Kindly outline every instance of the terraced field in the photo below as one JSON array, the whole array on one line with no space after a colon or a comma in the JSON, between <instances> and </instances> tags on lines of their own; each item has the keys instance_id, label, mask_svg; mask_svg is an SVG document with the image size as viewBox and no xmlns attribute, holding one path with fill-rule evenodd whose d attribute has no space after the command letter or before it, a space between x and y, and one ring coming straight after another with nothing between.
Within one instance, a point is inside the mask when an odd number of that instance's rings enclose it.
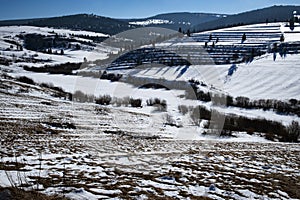
<instances>
[{"instance_id":1,"label":"terraced field","mask_svg":"<svg viewBox=\"0 0 300 200\"><path fill-rule=\"evenodd\" d=\"M197 65L218 64L216 65L233 64L237 64L247 62L251 62L252 57L258 57L268 53L279 52L283 53L283 48L286 54L293 54L297 53L300 45L298 40L294 39L298 37L298 32L292 31L282 23L271 23L269 24L259 24L234 27L192 34L190 37L174 38L155 45L155 47L151 46L146 46L129 52L122 55L112 62L107 68L108 70L129 69L134 68L139 65L153 63L158 64L163 64L169 66ZM285 37L285 42L280 42L281 35ZM278 47L277 49L272 49L275 42ZM245 33L246 40L242 42L242 38ZM299 26L297 25L296 29L298 30Z\"/></svg>"}]
</instances>

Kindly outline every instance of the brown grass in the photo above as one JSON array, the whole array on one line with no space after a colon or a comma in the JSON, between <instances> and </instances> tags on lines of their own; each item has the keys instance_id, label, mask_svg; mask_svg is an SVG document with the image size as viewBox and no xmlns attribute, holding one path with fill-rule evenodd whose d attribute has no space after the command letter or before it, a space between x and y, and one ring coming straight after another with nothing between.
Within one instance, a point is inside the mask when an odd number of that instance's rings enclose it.
<instances>
[{"instance_id":1,"label":"brown grass","mask_svg":"<svg viewBox=\"0 0 300 200\"><path fill-rule=\"evenodd\" d=\"M7 189L10 191L12 198L12 200L31 200L35 199L42 200L67 200L67 198L58 195L48 196L35 191L25 191L18 188L11 187L9 188L0 188L0 190L1 192Z\"/></svg>"}]
</instances>

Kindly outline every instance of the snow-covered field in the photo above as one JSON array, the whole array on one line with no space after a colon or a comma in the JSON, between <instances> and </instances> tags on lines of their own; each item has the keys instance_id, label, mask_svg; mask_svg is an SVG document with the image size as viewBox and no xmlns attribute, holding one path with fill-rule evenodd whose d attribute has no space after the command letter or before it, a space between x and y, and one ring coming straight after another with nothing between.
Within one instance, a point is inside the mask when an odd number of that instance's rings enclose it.
<instances>
[{"instance_id":1,"label":"snow-covered field","mask_svg":"<svg viewBox=\"0 0 300 200\"><path fill-rule=\"evenodd\" d=\"M287 100L293 98L300 99L299 84L300 86L300 65L299 67L300 59L300 55L289 55L285 58L280 57L275 61L273 61L273 54L268 54L248 64L243 63L236 65L237 69L231 76L228 76L228 72L232 65L194 65L187 67L183 66L158 68L144 69L136 72L137 76L144 77L164 78L168 80L184 80L195 79L210 83L210 79L202 75L207 73L207 71L214 71L215 77L222 90L233 96L245 96L254 99L276 99Z\"/></svg>"},{"instance_id":2,"label":"snow-covered field","mask_svg":"<svg viewBox=\"0 0 300 200\"><path fill-rule=\"evenodd\" d=\"M139 108L123 110L119 108L98 106L94 104L70 102L51 97L48 92L38 86L32 86L9 80L1 79L1 88L6 87L0 91L1 121L1 177L0 182L1 186L8 186L12 184L18 187L30 189L36 189L47 194L62 194L73 199L126 198L148 199L169 197L178 199L207 197L213 199L221 199L225 198L236 199L299 199L299 157L300 149L298 144L275 143L263 141L253 136L240 135L247 140L215 139L206 138L195 140L170 139L169 135L172 128L164 126L160 118L154 118L141 112ZM162 139L153 139L156 134ZM28 92L21 90L27 88Z\"/></svg>"},{"instance_id":3,"label":"snow-covered field","mask_svg":"<svg viewBox=\"0 0 300 200\"><path fill-rule=\"evenodd\" d=\"M255 58L251 63L243 63L235 65L237 70L231 75L228 75L229 71L232 66L231 64L223 65L215 65L211 59L210 65L197 65L197 61L190 66L158 67L120 71L120 73L131 74L140 77L152 77L157 79L162 78L169 80L184 80L195 79L217 87L227 93L235 97L240 96L245 96L251 99L273 99L288 100L292 98L299 99L300 97L299 89L300 81L300 68L298 64L300 63L300 58L299 54L294 54L281 57L277 52L275 61L273 54L268 53L260 57ZM283 33L286 43L300 42L300 26L296 26L293 32L286 25L286 23L270 23L268 24L260 24L243 26L223 29L207 32L193 34L192 37L188 38L169 40L160 44L156 44L156 48L166 49L183 56L197 54L205 59L209 59L210 55L203 47L204 43L208 40L209 35L213 35L213 39L207 44L210 45L219 38L217 45L233 46L232 48L240 46L264 45L272 47L273 42L279 42L279 38ZM180 48L186 46L194 47L192 50L199 48L194 52L189 52ZM246 32L247 38L245 42L241 43L241 35Z\"/></svg>"},{"instance_id":4,"label":"snow-covered field","mask_svg":"<svg viewBox=\"0 0 300 200\"><path fill-rule=\"evenodd\" d=\"M4 26L0 27L0 36L5 36L9 35L11 36L15 36L21 33L34 34L32 33L46 35L51 35L54 33L60 34L68 36L73 35L71 34L78 35L82 35L97 36L101 37L105 36L109 36L107 35L102 33L98 33L89 31L77 31L66 29L61 29L44 27L26 26Z\"/></svg>"},{"instance_id":5,"label":"snow-covered field","mask_svg":"<svg viewBox=\"0 0 300 200\"><path fill-rule=\"evenodd\" d=\"M22 69L22 65L39 66L69 62L82 62L84 57L93 60L106 58L110 52L119 50L98 43L93 49L84 48L80 50L65 50L64 55L52 55L26 50L21 51L7 50L11 44L4 41L7 39L20 41L15 36L23 32L47 35L56 33L68 36L74 35L107 36L100 33L86 32L24 26L0 27L0 57L8 59L34 56L45 61L34 63L24 61L5 66L0 65L0 141L0 186L17 186L27 190L32 189L48 194L60 194L73 199L103 199L107 198L124 199L155 199L159 198L184 199L197 199L203 197L210 199L300 199L299 191L300 167L300 144L276 143L264 139L264 134L256 133L250 135L245 132L234 132L232 137L203 136L205 119L197 126L188 115L181 114L178 110L178 105L195 106L199 105L215 109L225 115L232 115L271 120L287 125L294 121L300 122L300 118L292 114L287 115L268 110L218 106L208 102L198 101L184 98L185 90L141 89L125 82L113 82L96 78L66 75L28 72ZM261 99L273 99L285 101L292 99L300 100L300 59L299 54L287 55L284 59L277 55L276 61L271 53L256 58L250 63L237 64L234 73L229 75L229 71L234 65L217 65L211 64L201 65L142 68L127 70L116 70L112 72L136 77L156 80L185 81L192 79L202 81L208 85L201 88L206 92L222 92L236 97L241 96L248 97L252 100ZM270 23L237 27L193 34L191 38L186 37L157 44L157 48L184 46L201 47L210 34L220 38L218 45L255 45L268 44L279 40L279 35L284 34L286 42L300 42L299 26L292 32L281 23ZM26 76L38 83L49 83L71 93L78 91L96 96L107 95L120 98L129 97L142 98L142 108L137 108L111 105L101 106L94 103L81 103L57 98L54 90L36 85L31 85L15 81L18 76ZM145 105L147 100L156 97L167 100L167 112L157 112L156 108ZM241 34L247 32L248 39L241 44ZM107 69L102 66L94 66L84 70ZM1 74L5 72L14 78L8 78ZM268 37L260 37L264 32Z\"/></svg>"},{"instance_id":6,"label":"snow-covered field","mask_svg":"<svg viewBox=\"0 0 300 200\"><path fill-rule=\"evenodd\" d=\"M141 109L143 113L149 114L153 112L146 107L146 101L149 99L158 97L167 101L168 107L168 113L172 115L174 118L181 117L178 111L178 106L181 105L193 106L198 105L205 105L203 106L214 108L225 114L235 114L252 118L261 118L278 121L286 125L290 124L294 120L300 123L300 119L294 115L281 115L271 111L264 111L261 109L246 109L230 107L229 108L225 108L214 106L210 103L206 103L194 100L185 99L179 96L184 95L184 90L173 90L169 91L161 89L162 90L150 89L138 89L138 88L128 84L120 82L111 82L107 80L102 80L94 78L75 76L51 75L42 73L22 72L17 73L11 73L12 76L26 76L31 78L38 83L50 83L63 88L65 91L73 93L79 90L87 94L93 95L97 97L103 95L109 95L113 97L123 98L125 97L142 98L144 108ZM255 87L254 83L258 83L258 78L252 81L252 85L249 86L245 79L239 79L241 85L236 86L236 88L228 86L231 80L223 86L226 92L227 87L236 92L236 96L247 96L261 99L266 98L287 100L291 98L300 99L299 85L294 85L286 89L284 84L271 84L270 88L266 87L265 91L261 92L263 87L258 91L248 89L250 86ZM169 77L174 77L176 68L171 70L169 67L159 72ZM194 78L194 70L197 70L197 67L206 67L204 66L191 66L192 76L183 76L178 80L189 80L183 78ZM143 72L139 73L143 76L151 77L151 70L144 74ZM230 79L225 76L228 69L225 69L224 76L224 81ZM162 76L157 76L153 69L154 78L164 77ZM297 77L293 79L300 84L300 79ZM282 78L292 81L287 75ZM273 78L276 78L279 74L275 73ZM240 92L249 91L249 93L242 93ZM278 86L278 88L272 88L272 86ZM217 66L216 68L225 68L223 67ZM212 66L208 66L210 71ZM292 77L294 72L290 72ZM192 122L187 122L187 126ZM234 94L234 92L229 92L230 94ZM187 71L188 75L191 72ZM242 71L244 69L238 69ZM169 73L172 76L168 76Z\"/></svg>"},{"instance_id":7,"label":"snow-covered field","mask_svg":"<svg viewBox=\"0 0 300 200\"><path fill-rule=\"evenodd\" d=\"M67 38L71 38L79 40L79 41L84 39L77 37L80 35L95 37L109 37L105 34L87 31L76 31L64 29L59 29L43 27L25 26L4 26L0 28L0 44L1 56L8 58L18 58L23 57L28 58L33 57L38 59L44 60L48 62L36 63L30 63L31 66L42 66L45 64L49 64L51 65L69 62L83 62L84 58L88 58L89 60L93 60L102 59L106 58L108 53L114 50L109 47L98 44L92 48L85 48L78 50L67 49L64 51L64 55L47 54L39 52L32 51L25 49L22 51L16 51L16 47L17 46L13 45L14 49L10 49L11 44L4 40L9 40L16 41L22 45L22 42L17 36L21 34L38 34L46 36L53 36L57 34ZM28 62L19 62L19 65L28 65ZM90 40L85 39L86 42ZM61 50L57 49L59 51Z\"/></svg>"}]
</instances>

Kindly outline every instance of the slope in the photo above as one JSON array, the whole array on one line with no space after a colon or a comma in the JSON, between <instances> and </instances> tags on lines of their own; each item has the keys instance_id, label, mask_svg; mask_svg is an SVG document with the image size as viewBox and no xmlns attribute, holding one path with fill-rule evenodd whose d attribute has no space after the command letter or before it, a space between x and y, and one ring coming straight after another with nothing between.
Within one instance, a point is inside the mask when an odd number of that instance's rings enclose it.
<instances>
[{"instance_id":1,"label":"slope","mask_svg":"<svg viewBox=\"0 0 300 200\"><path fill-rule=\"evenodd\" d=\"M174 55L167 51L177 53L176 59L185 59L188 54L190 62L199 59L211 61L202 65L195 62L192 66L180 65L160 67L144 68L140 67L125 71L125 73L134 74L140 77L152 77L157 79L162 78L169 80L176 80L181 81L193 79L206 82L203 73L214 72L221 88L235 97L240 96L245 96L251 99L266 99L270 98L276 99L287 100L293 98L300 99L299 89L300 79L296 75L300 73L300 69L296 64L300 62L300 58L297 54L297 48L299 48L300 34L299 35L300 26L296 26L294 31L290 31L289 27L285 27L285 23L269 23L268 25L264 24L258 24L228 28L198 33L194 34L190 37L186 37L179 39L169 40L162 43L156 44L156 51L151 51L147 49L136 51L133 54L129 53L122 56L119 62L115 63L109 68L119 73L118 69L129 69L132 67L130 58L138 52L142 55L145 61L141 59L142 64L147 64L152 56L152 62L158 60L172 60L172 63L176 63ZM234 64L223 62L224 59L231 58L237 53L237 58L242 60L247 52L253 48L260 49L264 53L260 56L256 56L253 61L241 62ZM275 53L276 57L274 61L274 55L269 49L274 43L285 45L288 50L286 56L280 56L280 53ZM211 34L213 39L209 43L207 48L203 47ZM285 38L285 43L280 43L279 41L281 33ZM247 36L247 40L241 43L241 39L244 32ZM216 37L220 39L212 50L211 44L216 41ZM235 69L232 73L228 73L234 65Z\"/></svg>"},{"instance_id":2,"label":"slope","mask_svg":"<svg viewBox=\"0 0 300 200\"><path fill-rule=\"evenodd\" d=\"M110 35L118 33L132 28L137 27L129 24L126 22L111 18L93 15L85 14L76 14L78 15L73 15L57 17L48 18L34 19L22 20L18 20L0 21L0 26L19 25L27 25L43 27L63 28L77 30L82 30L98 32L105 33Z\"/></svg>"},{"instance_id":3,"label":"slope","mask_svg":"<svg viewBox=\"0 0 300 200\"><path fill-rule=\"evenodd\" d=\"M265 8L233 15L231 15L225 18L221 18L216 20L204 23L201 23L193 27L197 31L212 30L214 29L245 24L253 24L258 23L273 22L286 21L290 19L293 15L294 10L295 11L300 12L300 6L274 6L266 8Z\"/></svg>"},{"instance_id":4,"label":"slope","mask_svg":"<svg viewBox=\"0 0 300 200\"><path fill-rule=\"evenodd\" d=\"M171 13L161 14L146 18L142 19L125 19L126 22L127 20L130 24L146 26L158 27L172 29L177 31L180 28L185 31L193 26L194 26L200 23L203 23L219 19L220 18L228 16L224 14L201 13L199 13L179 12L177 13Z\"/></svg>"}]
</instances>

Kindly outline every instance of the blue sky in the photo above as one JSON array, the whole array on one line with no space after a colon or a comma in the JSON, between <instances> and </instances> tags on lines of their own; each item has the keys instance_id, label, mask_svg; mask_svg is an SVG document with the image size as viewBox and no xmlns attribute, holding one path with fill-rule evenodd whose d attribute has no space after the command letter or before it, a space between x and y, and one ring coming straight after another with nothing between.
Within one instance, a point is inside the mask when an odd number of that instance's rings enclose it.
<instances>
[{"instance_id":1,"label":"blue sky","mask_svg":"<svg viewBox=\"0 0 300 200\"><path fill-rule=\"evenodd\" d=\"M218 13L231 14L276 5L300 5L300 0L209 0L132 0L0 0L0 20L44 17L65 15L82 13L86 13L100 15L117 18L135 18L152 16L156 14L171 12L201 12Z\"/></svg>"}]
</instances>

